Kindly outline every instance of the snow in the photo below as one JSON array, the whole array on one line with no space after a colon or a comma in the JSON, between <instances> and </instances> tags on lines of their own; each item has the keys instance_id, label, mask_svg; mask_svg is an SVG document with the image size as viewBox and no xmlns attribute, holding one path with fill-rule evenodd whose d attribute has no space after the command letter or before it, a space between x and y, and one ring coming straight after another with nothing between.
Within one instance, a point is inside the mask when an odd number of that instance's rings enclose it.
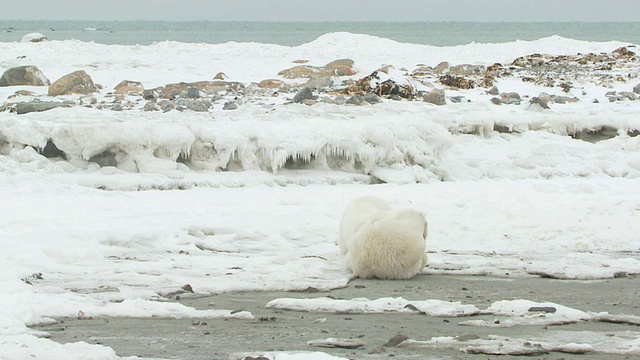
<instances>
[{"instance_id":1,"label":"snow","mask_svg":"<svg viewBox=\"0 0 640 360\"><path fill-rule=\"evenodd\" d=\"M604 333L585 331L547 331L537 333L533 335L524 337L510 337L491 335L486 339L464 340L450 337L442 338L435 338L425 341L421 341L409 339L400 344L401 347L433 348L455 348L470 354L509 355L538 355L556 352L578 354L587 354L591 353L619 355L640 355L640 333L632 331L612 331Z\"/></svg>"},{"instance_id":2,"label":"snow","mask_svg":"<svg viewBox=\"0 0 640 360\"><path fill-rule=\"evenodd\" d=\"M447 96L464 95L470 102L437 106L418 101L390 101L370 106L285 104L293 94L247 96L236 111L223 111L218 102L210 112L144 112L140 109L119 112L78 106L28 114L0 113L0 246L0 345L6 358L48 357L53 358L118 358L110 348L82 343L59 345L27 327L65 317L88 316L232 317L249 320L253 315L232 309L197 310L174 303L175 296L201 296L233 291L332 289L346 286L351 274L343 267L336 242L339 221L346 204L358 196L376 195L395 205L412 207L426 214L429 224L427 274L490 275L515 278L540 275L564 279L605 279L627 274L640 274L640 191L640 137L633 134L640 129L640 101L609 102L604 95L610 90L631 91L635 83L612 82L613 89L586 81L571 91L580 102L554 106L549 110L530 111L527 104L492 106L484 89L447 90ZM443 61L478 64L509 63L519 56L535 53L555 55L612 51L628 43L576 41L555 36L534 41L441 47L400 43L368 35L332 33L297 47L250 43L200 44L162 42L147 46L102 45L71 40L36 43L0 43L0 70L34 64L52 81L81 68L104 88L98 99L112 101L107 93L123 79L140 81L148 89L164 84L205 80L221 71L243 84L271 78L300 58L317 67L342 57L355 60L356 80L385 65L412 70L420 64L434 66ZM500 89L534 97L543 92L561 95L560 90L506 78L497 82ZM436 317L451 311L470 311L468 305L410 302L415 307ZM613 129L614 137L591 143L574 138L577 133L604 129ZM318 298L302 305L306 311L335 311L337 302ZM2 87L2 100L24 88L46 99L47 87ZM373 300L355 299L340 305L361 311L367 307L387 309ZM40 153L51 140L68 158L47 158ZM581 350L586 340L558 338L554 345ZM607 345L594 334L593 351L623 351L621 345ZM393 303L390 311L406 311L407 300L388 298L380 301ZM284 353L268 355L278 359L312 356ZM97 165L99 156L113 162L112 166ZM579 313L559 311L570 319L580 318ZM402 72L393 70L388 76L401 80ZM497 127L511 129L510 133L496 132ZM496 302L495 316L503 316ZM73 95L61 99L80 101Z\"/></svg>"},{"instance_id":3,"label":"snow","mask_svg":"<svg viewBox=\"0 0 640 360\"><path fill-rule=\"evenodd\" d=\"M464 305L459 302L452 302L437 300L411 301L401 298L383 298L372 300L365 298L358 298L350 300L339 300L326 297L313 299L297 299L289 298L275 299L266 304L266 307L271 308L301 311L308 311L338 313L386 313L391 312L425 314L430 316L445 317L469 316L479 313L479 309L472 305Z\"/></svg>"}]
</instances>

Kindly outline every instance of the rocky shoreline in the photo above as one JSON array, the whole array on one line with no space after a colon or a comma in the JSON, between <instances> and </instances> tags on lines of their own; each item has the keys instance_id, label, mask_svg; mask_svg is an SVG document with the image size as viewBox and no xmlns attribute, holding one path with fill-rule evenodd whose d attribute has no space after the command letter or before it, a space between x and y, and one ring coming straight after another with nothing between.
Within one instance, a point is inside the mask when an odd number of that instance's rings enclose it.
<instances>
[{"instance_id":1,"label":"rocky shoreline","mask_svg":"<svg viewBox=\"0 0 640 360\"><path fill-rule=\"evenodd\" d=\"M44 73L35 65L21 66L6 70L0 79L0 86L48 86L47 95L19 89L0 106L0 110L23 114L48 110L59 107L82 106L102 110L123 111L134 110L167 112L172 111L211 112L218 103L222 110L235 110L256 98L283 98L284 103L299 103L310 105L320 102L341 105L363 105L376 104L387 100L398 101L422 101L441 106L453 103L462 103L472 101L463 95L465 91L482 88L488 102L497 105L519 105L526 101L528 109L548 109L552 106L583 101L590 95L582 89L580 99L572 93L586 83L610 89L605 95L608 102L639 100L640 82L633 85L640 73L640 58L636 54L634 45L617 49L609 53L594 53L556 56L537 54L519 57L508 64L479 65L467 64L454 65L444 61L434 67L419 63L413 70L386 65L369 74L360 74L355 70L353 59L339 59L322 66L312 66L305 60L296 60L293 67L280 71L275 78L246 83L231 81L221 71L210 80L174 83L148 89L139 81L123 80L111 90L94 83L90 75L84 70L72 72L51 83ZM513 79L550 89L536 94L521 94L510 91L500 91L495 83L502 79ZM596 97L590 102L601 102Z\"/></svg>"}]
</instances>

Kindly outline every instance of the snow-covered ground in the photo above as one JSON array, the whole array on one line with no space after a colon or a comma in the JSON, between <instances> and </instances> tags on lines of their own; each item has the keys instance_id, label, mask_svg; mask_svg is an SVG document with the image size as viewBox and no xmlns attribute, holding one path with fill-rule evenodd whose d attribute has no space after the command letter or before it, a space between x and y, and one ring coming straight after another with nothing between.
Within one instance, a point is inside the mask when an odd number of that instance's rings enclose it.
<instances>
[{"instance_id":1,"label":"snow-covered ground","mask_svg":"<svg viewBox=\"0 0 640 360\"><path fill-rule=\"evenodd\" d=\"M514 78L495 79L501 91L533 97L543 92L576 97L578 102L552 105L550 110L536 110L525 101L520 105L493 105L484 88L465 90L446 89L448 97L460 94L470 101L439 106L419 101L385 101L376 105L287 104L296 92L246 96L237 110L222 110L223 99L206 112L144 112L140 109L115 111L79 106L26 114L0 113L0 271L0 358L14 359L31 358L118 358L112 349L81 343L60 346L27 327L62 317L134 316L251 318L252 314L218 310L199 311L162 300L179 295L202 295L241 290L331 289L344 286L350 278L336 246L338 224L346 203L367 193L424 212L429 222L429 265L423 272L517 277L542 275L566 279L602 279L640 272L640 101L607 101L607 91L631 91L638 82L638 67L630 67L625 79L614 79L602 86L588 79L574 82L570 93ZM107 94L121 80L137 80L147 89L171 83L209 80L219 71L244 84L272 78L301 58L318 67L339 58L353 58L356 75L342 78L357 80L386 64L410 71L422 64L507 64L527 54L569 55L607 52L630 44L586 42L554 37L528 42L437 47L399 43L375 37L340 33L325 35L313 42L296 47L249 43L205 44L159 43L148 46L108 46L71 40L36 43L0 43L0 70L22 65L37 65L51 81L80 68L105 87L96 98L112 102ZM32 97L46 99L47 87L2 87L0 99L6 99L21 88L34 92ZM574 135L605 128L613 134L590 143ZM414 306L427 314L443 310L436 299ZM66 157L42 156L48 142L53 142ZM118 166L99 166L94 159L111 154ZM468 345L486 348L494 343L477 343ZM79 102L78 95L59 97ZM629 346L640 349L636 336ZM512 310L522 304L503 305ZM300 80L284 80L295 86Z\"/></svg>"}]
</instances>

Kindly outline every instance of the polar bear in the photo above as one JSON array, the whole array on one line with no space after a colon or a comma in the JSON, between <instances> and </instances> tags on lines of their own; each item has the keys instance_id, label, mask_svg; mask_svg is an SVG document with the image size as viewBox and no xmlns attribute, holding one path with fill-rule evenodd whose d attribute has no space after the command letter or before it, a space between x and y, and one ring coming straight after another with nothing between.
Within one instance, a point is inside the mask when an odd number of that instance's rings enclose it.
<instances>
[{"instance_id":1,"label":"polar bear","mask_svg":"<svg viewBox=\"0 0 640 360\"><path fill-rule=\"evenodd\" d=\"M339 246L347 265L353 272L355 277L366 278L393 279L409 279L422 270L427 265L426 242L428 225L424 215L417 211L410 209L392 209L385 201L373 196L365 196L354 200L346 208L340 226Z\"/></svg>"}]
</instances>

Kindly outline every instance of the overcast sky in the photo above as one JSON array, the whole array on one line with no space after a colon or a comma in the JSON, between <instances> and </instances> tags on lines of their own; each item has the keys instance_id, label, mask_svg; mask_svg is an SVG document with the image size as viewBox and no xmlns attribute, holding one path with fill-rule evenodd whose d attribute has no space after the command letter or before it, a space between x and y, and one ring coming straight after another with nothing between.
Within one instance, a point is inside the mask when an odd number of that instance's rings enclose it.
<instances>
[{"instance_id":1,"label":"overcast sky","mask_svg":"<svg viewBox=\"0 0 640 360\"><path fill-rule=\"evenodd\" d=\"M186 20L204 20L297 21L636 21L640 21L640 0L356 0L317 0L313 1L295 0L90 0L1 0L4 5L0 7L0 20L7 20Z\"/></svg>"}]
</instances>

